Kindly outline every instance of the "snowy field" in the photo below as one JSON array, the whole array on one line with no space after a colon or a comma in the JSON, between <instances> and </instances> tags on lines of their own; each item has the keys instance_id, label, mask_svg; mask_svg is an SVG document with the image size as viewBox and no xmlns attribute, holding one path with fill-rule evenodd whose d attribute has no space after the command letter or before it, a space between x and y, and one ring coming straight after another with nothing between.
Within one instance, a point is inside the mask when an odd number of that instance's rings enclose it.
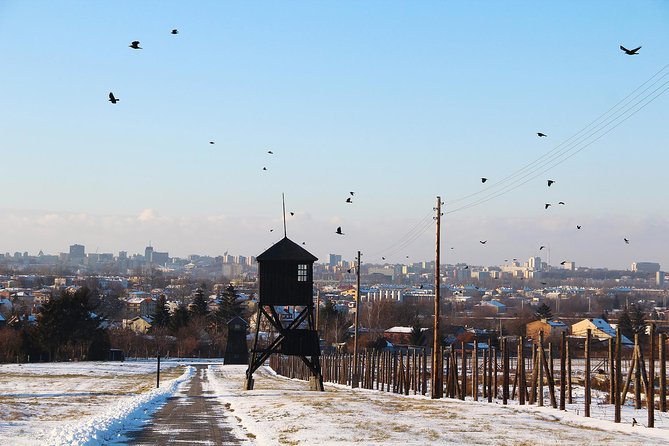
<instances>
[{"instance_id":1,"label":"snowy field","mask_svg":"<svg viewBox=\"0 0 669 446\"><path fill-rule=\"evenodd\" d=\"M571 405L565 413L548 407L524 406L444 399L434 400L421 396L406 396L326 384L326 392L307 391L307 383L276 376L271 369L262 368L255 373L255 390L248 392L241 390L246 367L212 364L207 373L207 387L229 411L227 420L236 420L235 431L259 445L442 445L446 444L543 445L609 444L626 445L669 444L669 415L656 412L656 429L645 428L646 411L624 407L622 424L613 424L613 406L596 403L597 398L593 394L592 419L582 417L582 404ZM186 386L193 370L187 365L194 362L162 361L160 389L155 389L155 360L118 363L100 363L10 364L0 365L0 436L7 445L88 445L123 444L124 434L149 422L151 415L181 386ZM642 425L632 427L632 416Z\"/></svg>"},{"instance_id":2,"label":"snowy field","mask_svg":"<svg viewBox=\"0 0 669 446\"><path fill-rule=\"evenodd\" d=\"M161 388L156 390L156 361L152 360L137 362L88 362L21 364L0 364L0 436L4 444L21 446L25 445L76 444L82 439L93 438L97 433L110 429L117 422L130 426L131 421L150 415L149 409L153 410L172 394L179 383L188 377L188 370L184 363L176 361L161 361Z\"/></svg>"}]
</instances>

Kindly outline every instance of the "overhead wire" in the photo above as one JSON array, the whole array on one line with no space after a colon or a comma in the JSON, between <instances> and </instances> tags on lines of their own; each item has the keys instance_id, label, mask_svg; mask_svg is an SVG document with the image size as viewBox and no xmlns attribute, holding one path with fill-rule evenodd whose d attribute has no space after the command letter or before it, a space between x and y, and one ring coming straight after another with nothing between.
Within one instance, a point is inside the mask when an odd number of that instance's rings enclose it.
<instances>
[{"instance_id":1,"label":"overhead wire","mask_svg":"<svg viewBox=\"0 0 669 446\"><path fill-rule=\"evenodd\" d=\"M450 214L474 207L504 195L520 187L568 160L599 140L647 106L669 89L669 81L666 81L649 93L645 94L662 80L669 75L669 64L666 64L645 81L607 110L574 134L540 157L511 173L500 180L481 190L443 203L445 206L464 201L475 196L484 195L471 202L444 212L444 215ZM389 257L404 250L420 237L429 229L433 227L433 211L422 218L403 235L387 247L372 254L378 254L382 253ZM492 189L502 189L496 191Z\"/></svg>"},{"instance_id":2,"label":"overhead wire","mask_svg":"<svg viewBox=\"0 0 669 446\"><path fill-rule=\"evenodd\" d=\"M512 179L522 175L527 171L531 171L535 165L541 163L544 159L559 156L562 152L571 150L575 140L583 139L582 134L592 131L592 127L598 127L600 121L605 121L610 119L609 115L617 113L616 109L627 107L630 103L643 94L659 82L665 77L669 75L669 70L653 81L653 79L669 68L669 63L660 69L644 82L610 108L573 135L568 138L549 151L538 158L513 172L503 178L476 192L460 197L446 201L445 205L451 205L455 203L463 201L476 196L494 192L488 192L494 189L502 187ZM651 81L653 82L641 91L643 87Z\"/></svg>"}]
</instances>

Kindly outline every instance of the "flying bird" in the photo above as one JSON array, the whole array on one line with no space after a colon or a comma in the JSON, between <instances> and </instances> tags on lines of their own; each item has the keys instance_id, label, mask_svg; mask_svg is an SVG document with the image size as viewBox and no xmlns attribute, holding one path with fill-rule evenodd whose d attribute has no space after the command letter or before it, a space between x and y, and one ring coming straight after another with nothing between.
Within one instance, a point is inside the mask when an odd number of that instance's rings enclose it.
<instances>
[{"instance_id":1,"label":"flying bird","mask_svg":"<svg viewBox=\"0 0 669 446\"><path fill-rule=\"evenodd\" d=\"M551 205L550 203L545 203L545 209L548 209Z\"/></svg>"},{"instance_id":2,"label":"flying bird","mask_svg":"<svg viewBox=\"0 0 669 446\"><path fill-rule=\"evenodd\" d=\"M268 154L272 154L274 153L270 150L268 150L267 152Z\"/></svg>"},{"instance_id":3,"label":"flying bird","mask_svg":"<svg viewBox=\"0 0 669 446\"><path fill-rule=\"evenodd\" d=\"M468 265L464 267L464 269L468 269L470 267Z\"/></svg>"},{"instance_id":4,"label":"flying bird","mask_svg":"<svg viewBox=\"0 0 669 446\"><path fill-rule=\"evenodd\" d=\"M109 94L109 98L108 100L113 104L115 104L120 100L116 98L112 92L110 92Z\"/></svg>"},{"instance_id":5,"label":"flying bird","mask_svg":"<svg viewBox=\"0 0 669 446\"><path fill-rule=\"evenodd\" d=\"M540 137L547 137L547 135L541 132L537 132L537 136Z\"/></svg>"},{"instance_id":6,"label":"flying bird","mask_svg":"<svg viewBox=\"0 0 669 446\"><path fill-rule=\"evenodd\" d=\"M306 245L306 242L302 242L302 245Z\"/></svg>"},{"instance_id":7,"label":"flying bird","mask_svg":"<svg viewBox=\"0 0 669 446\"><path fill-rule=\"evenodd\" d=\"M171 32L171 34L176 35L180 32L176 29L172 29Z\"/></svg>"},{"instance_id":8,"label":"flying bird","mask_svg":"<svg viewBox=\"0 0 669 446\"><path fill-rule=\"evenodd\" d=\"M539 250L541 250L545 248L545 246L543 245L541 246L540 246Z\"/></svg>"},{"instance_id":9,"label":"flying bird","mask_svg":"<svg viewBox=\"0 0 669 446\"><path fill-rule=\"evenodd\" d=\"M382 257L382 260L385 260L385 257Z\"/></svg>"},{"instance_id":10,"label":"flying bird","mask_svg":"<svg viewBox=\"0 0 669 446\"><path fill-rule=\"evenodd\" d=\"M560 205L565 205L565 202L561 201L557 203Z\"/></svg>"},{"instance_id":11,"label":"flying bird","mask_svg":"<svg viewBox=\"0 0 669 446\"><path fill-rule=\"evenodd\" d=\"M264 171L267 171L267 168L265 167L264 166L262 170Z\"/></svg>"},{"instance_id":12,"label":"flying bird","mask_svg":"<svg viewBox=\"0 0 669 446\"><path fill-rule=\"evenodd\" d=\"M346 203L352 203L352 201L351 197L349 197L346 199Z\"/></svg>"},{"instance_id":13,"label":"flying bird","mask_svg":"<svg viewBox=\"0 0 669 446\"><path fill-rule=\"evenodd\" d=\"M577 229L581 229L581 225L577 225Z\"/></svg>"},{"instance_id":14,"label":"flying bird","mask_svg":"<svg viewBox=\"0 0 669 446\"><path fill-rule=\"evenodd\" d=\"M564 261L560 262L561 265L565 265L566 263L566 261Z\"/></svg>"},{"instance_id":15,"label":"flying bird","mask_svg":"<svg viewBox=\"0 0 669 446\"><path fill-rule=\"evenodd\" d=\"M216 143L213 141L209 141L209 145L210 144L212 145Z\"/></svg>"},{"instance_id":16,"label":"flying bird","mask_svg":"<svg viewBox=\"0 0 669 446\"><path fill-rule=\"evenodd\" d=\"M481 179L482 184L483 182L484 184L487 180L487 178L483 177Z\"/></svg>"},{"instance_id":17,"label":"flying bird","mask_svg":"<svg viewBox=\"0 0 669 446\"><path fill-rule=\"evenodd\" d=\"M342 231L341 226L340 226L336 229L335 233L339 235L344 235Z\"/></svg>"},{"instance_id":18,"label":"flying bird","mask_svg":"<svg viewBox=\"0 0 669 446\"><path fill-rule=\"evenodd\" d=\"M351 196L354 196L355 193L352 191L349 192Z\"/></svg>"},{"instance_id":19,"label":"flying bird","mask_svg":"<svg viewBox=\"0 0 669 446\"><path fill-rule=\"evenodd\" d=\"M547 181L548 187L550 187L554 182L555 184L555 181L550 179L548 180Z\"/></svg>"},{"instance_id":20,"label":"flying bird","mask_svg":"<svg viewBox=\"0 0 669 446\"><path fill-rule=\"evenodd\" d=\"M294 212L290 212L290 215L293 216L296 214Z\"/></svg>"},{"instance_id":21,"label":"flying bird","mask_svg":"<svg viewBox=\"0 0 669 446\"><path fill-rule=\"evenodd\" d=\"M353 271L351 269L347 269L347 272L350 273Z\"/></svg>"},{"instance_id":22,"label":"flying bird","mask_svg":"<svg viewBox=\"0 0 669 446\"><path fill-rule=\"evenodd\" d=\"M624 238L624 242L627 244L629 244L629 240L626 238Z\"/></svg>"},{"instance_id":23,"label":"flying bird","mask_svg":"<svg viewBox=\"0 0 669 446\"><path fill-rule=\"evenodd\" d=\"M479 242L482 244L485 244L487 241L488 240L484 240Z\"/></svg>"},{"instance_id":24,"label":"flying bird","mask_svg":"<svg viewBox=\"0 0 669 446\"><path fill-rule=\"evenodd\" d=\"M625 46L620 45L620 49L626 53L628 55L638 55L638 52L641 48L641 46L631 50L624 47Z\"/></svg>"},{"instance_id":25,"label":"flying bird","mask_svg":"<svg viewBox=\"0 0 669 446\"><path fill-rule=\"evenodd\" d=\"M129 47L133 49L141 49L143 48L139 46L140 44L140 42L138 41L132 41Z\"/></svg>"},{"instance_id":26,"label":"flying bird","mask_svg":"<svg viewBox=\"0 0 669 446\"><path fill-rule=\"evenodd\" d=\"M273 232L273 229L268 230L271 232Z\"/></svg>"},{"instance_id":27,"label":"flying bird","mask_svg":"<svg viewBox=\"0 0 669 446\"><path fill-rule=\"evenodd\" d=\"M634 418L632 418L632 425L633 427L637 425L638 423L636 419Z\"/></svg>"}]
</instances>

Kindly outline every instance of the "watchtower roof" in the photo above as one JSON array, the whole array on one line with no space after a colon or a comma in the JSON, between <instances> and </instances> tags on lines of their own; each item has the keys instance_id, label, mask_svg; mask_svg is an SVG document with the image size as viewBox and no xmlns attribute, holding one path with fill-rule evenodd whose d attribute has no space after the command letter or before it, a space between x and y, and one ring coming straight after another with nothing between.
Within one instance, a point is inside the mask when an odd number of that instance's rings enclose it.
<instances>
[{"instance_id":1,"label":"watchtower roof","mask_svg":"<svg viewBox=\"0 0 669 446\"><path fill-rule=\"evenodd\" d=\"M284 238L256 257L257 262L268 261L279 261L316 262L317 258L303 248L286 237Z\"/></svg>"}]
</instances>

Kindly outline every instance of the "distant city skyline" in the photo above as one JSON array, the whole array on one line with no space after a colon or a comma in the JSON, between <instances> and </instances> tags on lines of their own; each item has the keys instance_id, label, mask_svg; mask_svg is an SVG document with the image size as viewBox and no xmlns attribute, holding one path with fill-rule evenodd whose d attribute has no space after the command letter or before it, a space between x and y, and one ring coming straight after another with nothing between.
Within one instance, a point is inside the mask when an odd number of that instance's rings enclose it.
<instances>
[{"instance_id":1,"label":"distant city skyline","mask_svg":"<svg viewBox=\"0 0 669 446\"><path fill-rule=\"evenodd\" d=\"M202 1L194 5L175 1L146 2L0 1L0 40L3 44L3 106L0 110L0 155L4 192L0 201L0 252L58 252L77 242L89 250L141 252L149 242L172 255L236 253L256 256L282 237L281 192L286 192L288 236L325 262L331 252L351 261L359 249L367 263L422 261L434 257L433 209L437 195L443 199L442 262L496 265L508 258L548 257L538 247L550 245L552 265L568 259L580 266L626 269L637 260L669 265L669 210L661 200L668 186L669 90L669 3L648 0L568 2L365 1L315 2L300 0L288 3L267 1ZM642 48L631 56L620 48ZM136 39L142 50L128 47ZM108 101L112 91L118 103Z\"/></svg>"}]
</instances>

